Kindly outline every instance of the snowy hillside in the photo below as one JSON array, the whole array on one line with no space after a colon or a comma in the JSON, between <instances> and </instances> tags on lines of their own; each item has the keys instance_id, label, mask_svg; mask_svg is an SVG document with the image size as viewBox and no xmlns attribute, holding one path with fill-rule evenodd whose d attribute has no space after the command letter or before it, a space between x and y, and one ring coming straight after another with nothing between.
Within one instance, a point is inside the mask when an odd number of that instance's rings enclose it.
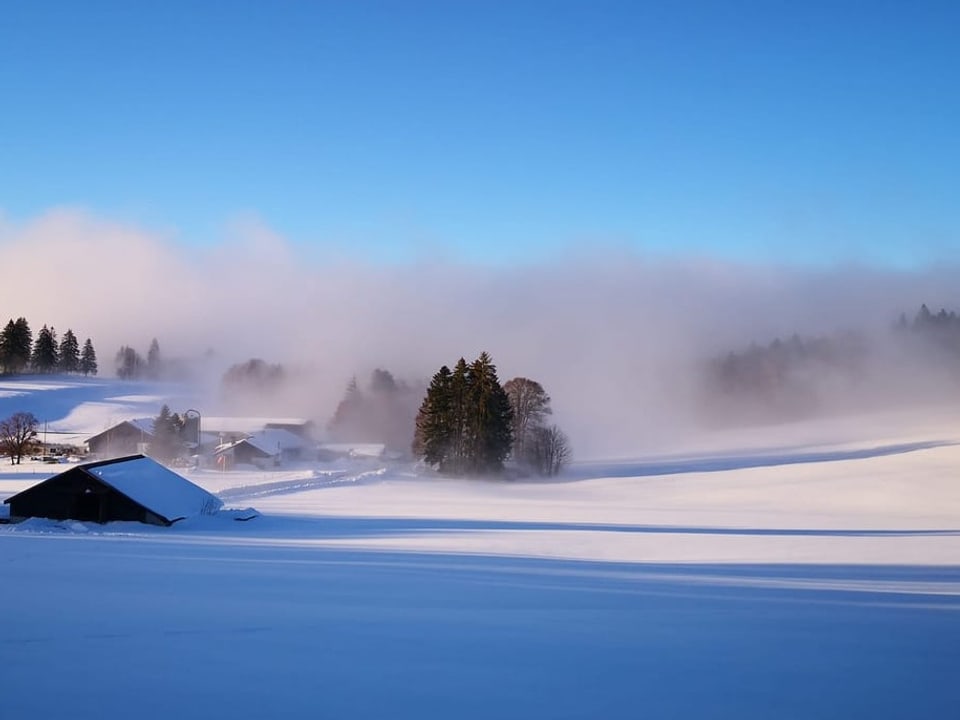
<instances>
[{"instance_id":1,"label":"snowy hillside","mask_svg":"<svg viewBox=\"0 0 960 720\"><path fill-rule=\"evenodd\" d=\"M72 717L99 717L564 718L631 717L800 718L952 718L960 702L955 672L960 665L960 428L950 417L886 416L710 436L651 456L576 465L556 482L469 481L442 478L370 459L347 459L267 472L193 471L187 476L233 507L255 506L263 516L240 524L229 515L192 519L169 528L36 520L0 527L5 630L0 641L0 666L11 689L2 705L10 717L41 716L68 706ZM96 415L96 408L154 401L106 386L109 396L97 399L88 383L59 390L11 389L21 400L51 392L64 419ZM60 468L31 464L0 468L0 500ZM103 692L103 678L117 681L111 692Z\"/></svg>"},{"instance_id":2,"label":"snowy hillside","mask_svg":"<svg viewBox=\"0 0 960 720\"><path fill-rule=\"evenodd\" d=\"M32 412L39 421L41 433L46 431L48 442L81 443L87 437L97 433L125 419L156 416L162 404L168 403L178 407L177 403L184 401L185 388L164 383L126 382L109 378L87 378L70 375L58 376L30 376L26 378L0 378L0 418L5 418L16 412Z\"/></svg>"}]
</instances>

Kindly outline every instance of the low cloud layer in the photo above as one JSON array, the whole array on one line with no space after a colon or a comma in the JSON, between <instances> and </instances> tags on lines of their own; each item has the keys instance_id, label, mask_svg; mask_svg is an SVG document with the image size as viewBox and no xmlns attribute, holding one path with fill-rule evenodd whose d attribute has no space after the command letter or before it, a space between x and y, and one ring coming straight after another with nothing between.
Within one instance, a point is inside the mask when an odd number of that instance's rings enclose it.
<instances>
[{"instance_id":1,"label":"low cloud layer","mask_svg":"<svg viewBox=\"0 0 960 720\"><path fill-rule=\"evenodd\" d=\"M299 249L255 220L238 223L222 243L197 250L179 245L175 237L72 210L57 210L24 223L0 222L0 319L25 315L36 328L45 323L95 339L103 370L110 372L115 351L123 343L145 350L155 336L168 356L199 357L212 348L222 368L253 356L303 369L304 385L291 400L291 412L329 418L350 376L383 367L408 380L426 379L441 365L488 350L497 362L502 380L522 374L541 381L553 398L557 422L567 429L580 456L647 448L682 427L689 427L694 414L695 368L707 356L796 332L807 335L854 329L868 332L886 327L903 311L914 312L921 303L960 310L960 292L954 268L901 271L848 267L815 270L737 265L708 258L652 259L620 250L583 249L563 259L515 266L476 266L428 258L404 264L353 261Z\"/></svg>"}]
</instances>

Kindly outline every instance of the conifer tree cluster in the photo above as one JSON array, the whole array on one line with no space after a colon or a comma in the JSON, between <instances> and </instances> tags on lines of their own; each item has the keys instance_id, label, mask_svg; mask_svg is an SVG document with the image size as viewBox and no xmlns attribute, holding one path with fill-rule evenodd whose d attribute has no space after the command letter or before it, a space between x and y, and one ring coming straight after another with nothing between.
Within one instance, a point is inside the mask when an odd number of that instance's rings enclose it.
<instances>
[{"instance_id":1,"label":"conifer tree cluster","mask_svg":"<svg viewBox=\"0 0 960 720\"><path fill-rule=\"evenodd\" d=\"M454 475L474 475L498 473L510 452L513 440L512 424L513 415L508 397L498 379L496 367L488 354L484 352L469 366L462 357L452 371L445 365L433 376L416 419L413 452L415 456L436 467L443 473Z\"/></svg>"},{"instance_id":2,"label":"conifer tree cluster","mask_svg":"<svg viewBox=\"0 0 960 720\"><path fill-rule=\"evenodd\" d=\"M81 373L85 375L97 375L96 355L91 339L86 339L82 352L77 338L71 329L67 330L58 344L56 330L51 326L44 325L34 340L28 321L22 317L15 320L11 319L0 333L0 374L16 374L28 371L40 373Z\"/></svg>"},{"instance_id":3,"label":"conifer tree cluster","mask_svg":"<svg viewBox=\"0 0 960 720\"><path fill-rule=\"evenodd\" d=\"M960 318L955 311L948 311L942 308L936 313L931 312L927 305L923 304L911 323L907 321L905 314L901 314L899 321L895 327L898 337L911 344L936 350L942 357L955 361L960 360Z\"/></svg>"},{"instance_id":4,"label":"conifer tree cluster","mask_svg":"<svg viewBox=\"0 0 960 720\"><path fill-rule=\"evenodd\" d=\"M116 374L121 379L130 380L149 379L156 380L165 374L165 364L161 355L158 340L154 337L149 347L146 361L134 347L122 345L115 357Z\"/></svg>"},{"instance_id":5,"label":"conifer tree cluster","mask_svg":"<svg viewBox=\"0 0 960 720\"><path fill-rule=\"evenodd\" d=\"M281 364L271 364L259 358L251 358L245 362L233 365L225 372L221 382L224 391L233 393L243 391L257 391L263 393L272 393L279 389L287 379L287 372Z\"/></svg>"},{"instance_id":6,"label":"conifer tree cluster","mask_svg":"<svg viewBox=\"0 0 960 720\"><path fill-rule=\"evenodd\" d=\"M345 393L328 425L329 435L334 442L349 443L353 442L382 443L392 452L405 453L410 447L410 430L415 418L422 388L415 389L401 381L397 381L388 370L377 368L372 373L366 388L361 388L357 378L353 377L348 383Z\"/></svg>"},{"instance_id":7,"label":"conifer tree cluster","mask_svg":"<svg viewBox=\"0 0 960 720\"><path fill-rule=\"evenodd\" d=\"M134 348L124 345L119 350L115 358L116 370L117 377L126 380L134 380L142 378L144 362L142 358Z\"/></svg>"},{"instance_id":8,"label":"conifer tree cluster","mask_svg":"<svg viewBox=\"0 0 960 720\"><path fill-rule=\"evenodd\" d=\"M168 405L164 404L161 409L159 415L153 420L153 439L150 445L150 453L152 457L163 462L169 462L180 456L184 449L184 443L180 437L185 424L184 419L177 413L172 413Z\"/></svg>"}]
</instances>

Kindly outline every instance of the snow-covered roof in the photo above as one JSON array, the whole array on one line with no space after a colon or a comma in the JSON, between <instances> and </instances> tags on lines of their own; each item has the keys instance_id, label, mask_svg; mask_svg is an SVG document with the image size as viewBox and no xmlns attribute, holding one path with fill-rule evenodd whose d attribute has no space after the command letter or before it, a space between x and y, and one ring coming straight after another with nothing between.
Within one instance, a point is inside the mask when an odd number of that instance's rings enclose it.
<instances>
[{"instance_id":1,"label":"snow-covered roof","mask_svg":"<svg viewBox=\"0 0 960 720\"><path fill-rule=\"evenodd\" d=\"M149 510L171 522L182 518L204 514L212 514L221 508L223 503L215 496L145 455L118 460L81 466L89 473Z\"/></svg>"},{"instance_id":2,"label":"snow-covered roof","mask_svg":"<svg viewBox=\"0 0 960 720\"><path fill-rule=\"evenodd\" d=\"M128 420L127 422L138 429L142 432L152 435L154 431L154 426L155 418L135 418L137 419Z\"/></svg>"},{"instance_id":3,"label":"snow-covered roof","mask_svg":"<svg viewBox=\"0 0 960 720\"><path fill-rule=\"evenodd\" d=\"M220 445L215 449L214 453L222 453L245 443L249 444L267 456L271 456L287 450L301 450L309 446L309 442L289 431L280 429L268 429L252 434L247 437Z\"/></svg>"},{"instance_id":4,"label":"snow-covered roof","mask_svg":"<svg viewBox=\"0 0 960 720\"><path fill-rule=\"evenodd\" d=\"M253 434L245 440L261 450L270 454L276 453L278 451L304 449L309 443L300 437L291 432L281 429L267 429Z\"/></svg>"},{"instance_id":5,"label":"snow-covered roof","mask_svg":"<svg viewBox=\"0 0 960 720\"><path fill-rule=\"evenodd\" d=\"M202 416L201 421L201 428L203 433L237 433L252 434L265 429L269 426L297 426L304 427L310 424L310 421L302 418L239 417L214 417Z\"/></svg>"},{"instance_id":6,"label":"snow-covered roof","mask_svg":"<svg viewBox=\"0 0 960 720\"><path fill-rule=\"evenodd\" d=\"M101 437L109 433L122 425L127 424L138 430L146 436L153 437L154 418L135 418L121 421L102 431L87 437L87 441L93 440Z\"/></svg>"}]
</instances>

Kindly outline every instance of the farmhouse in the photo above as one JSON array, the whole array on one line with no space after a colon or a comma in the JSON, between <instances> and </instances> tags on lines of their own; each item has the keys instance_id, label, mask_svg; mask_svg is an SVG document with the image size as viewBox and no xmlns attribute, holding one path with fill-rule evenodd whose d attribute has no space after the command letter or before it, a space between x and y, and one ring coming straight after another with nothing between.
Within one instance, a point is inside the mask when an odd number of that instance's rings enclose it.
<instances>
[{"instance_id":1,"label":"farmhouse","mask_svg":"<svg viewBox=\"0 0 960 720\"><path fill-rule=\"evenodd\" d=\"M167 526L191 516L216 513L222 506L223 501L143 454L126 457L79 465L29 488L5 500L10 506L10 518L42 517L56 519L70 519L103 523L111 521L134 521Z\"/></svg>"},{"instance_id":2,"label":"farmhouse","mask_svg":"<svg viewBox=\"0 0 960 720\"><path fill-rule=\"evenodd\" d=\"M86 444L90 453L102 458L109 458L129 455L144 452L146 447L153 439L153 418L140 418L123 421L87 439Z\"/></svg>"},{"instance_id":3,"label":"farmhouse","mask_svg":"<svg viewBox=\"0 0 960 720\"><path fill-rule=\"evenodd\" d=\"M238 440L264 430L285 430L308 440L312 435L314 425L311 421L300 418L242 417L209 417L205 416L202 420L202 434L207 437L223 441L229 441Z\"/></svg>"},{"instance_id":4,"label":"farmhouse","mask_svg":"<svg viewBox=\"0 0 960 720\"><path fill-rule=\"evenodd\" d=\"M282 462L301 459L304 451L311 444L300 436L286 430L276 429L265 429L242 438L221 444L214 450L217 466L222 469L229 469L240 464L255 465L259 467L278 465Z\"/></svg>"}]
</instances>

